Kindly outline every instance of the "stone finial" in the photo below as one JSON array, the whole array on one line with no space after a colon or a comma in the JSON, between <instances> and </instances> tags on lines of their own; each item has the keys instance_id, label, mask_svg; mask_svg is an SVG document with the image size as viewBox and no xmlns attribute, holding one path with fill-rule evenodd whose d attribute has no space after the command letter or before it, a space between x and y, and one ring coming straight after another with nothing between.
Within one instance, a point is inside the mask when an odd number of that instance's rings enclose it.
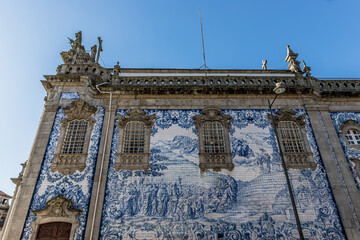
<instances>
[{"instance_id":1,"label":"stone finial","mask_svg":"<svg viewBox=\"0 0 360 240\"><path fill-rule=\"evenodd\" d=\"M118 75L120 73L121 69L120 64L119 66L119 62L117 62L116 66L115 64L113 69L114 75Z\"/></svg>"},{"instance_id":2,"label":"stone finial","mask_svg":"<svg viewBox=\"0 0 360 240\"><path fill-rule=\"evenodd\" d=\"M307 66L304 60L302 60L304 66L302 70L306 75L306 77L310 77L311 75L310 70L311 72L311 67Z\"/></svg>"},{"instance_id":3,"label":"stone finial","mask_svg":"<svg viewBox=\"0 0 360 240\"><path fill-rule=\"evenodd\" d=\"M298 53L294 53L291 49L289 45L287 45L287 55L285 59L286 62L289 62L288 69L292 71L293 72L301 72L300 66L300 62L295 59L298 57Z\"/></svg>"},{"instance_id":4,"label":"stone finial","mask_svg":"<svg viewBox=\"0 0 360 240\"><path fill-rule=\"evenodd\" d=\"M267 60L262 60L262 65L263 63L262 68L263 70L267 70Z\"/></svg>"}]
</instances>

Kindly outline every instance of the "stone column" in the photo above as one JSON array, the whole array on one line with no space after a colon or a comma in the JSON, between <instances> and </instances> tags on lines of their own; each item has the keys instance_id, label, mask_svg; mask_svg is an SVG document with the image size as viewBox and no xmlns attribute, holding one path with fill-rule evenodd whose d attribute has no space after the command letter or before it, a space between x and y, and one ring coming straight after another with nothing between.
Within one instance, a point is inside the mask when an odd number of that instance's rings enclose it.
<instances>
[{"instance_id":1,"label":"stone column","mask_svg":"<svg viewBox=\"0 0 360 240\"><path fill-rule=\"evenodd\" d=\"M114 128L114 124L115 118L116 108L110 108L106 107L105 110L104 121L101 138L96 167L92 191L91 199L87 221L86 226L86 230L84 239L98 239L99 235L101 220L103 205L104 201L106 184L107 180L109 163L111 151L111 147Z\"/></svg>"},{"instance_id":2,"label":"stone column","mask_svg":"<svg viewBox=\"0 0 360 240\"><path fill-rule=\"evenodd\" d=\"M38 129L27 164L24 175L17 192L17 196L18 196L12 204L5 228L3 230L3 240L7 239L9 240L20 239L29 209L32 198L44 157L57 110L59 106L57 105L45 105Z\"/></svg>"},{"instance_id":3,"label":"stone column","mask_svg":"<svg viewBox=\"0 0 360 240\"><path fill-rule=\"evenodd\" d=\"M306 106L306 108L319 149L320 153L329 181L339 213L346 235L349 240L355 240L360 239L360 234L355 221L356 217L359 222L359 213L360 195L355 183L336 132L329 113L327 106ZM349 198L355 210L355 217L352 212L352 209L349 203ZM342 177L344 179L345 187L342 181Z\"/></svg>"}]
</instances>

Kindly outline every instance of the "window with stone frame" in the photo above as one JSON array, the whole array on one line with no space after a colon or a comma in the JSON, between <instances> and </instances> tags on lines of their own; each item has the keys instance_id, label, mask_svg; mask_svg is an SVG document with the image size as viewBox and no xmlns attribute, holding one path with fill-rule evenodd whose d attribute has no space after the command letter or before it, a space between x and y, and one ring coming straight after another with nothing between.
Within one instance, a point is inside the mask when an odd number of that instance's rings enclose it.
<instances>
[{"instance_id":1,"label":"window with stone frame","mask_svg":"<svg viewBox=\"0 0 360 240\"><path fill-rule=\"evenodd\" d=\"M307 137L305 127L305 115L303 115L296 117L296 112L292 110L286 109L278 111L273 117L271 114L268 116L273 126L275 124L279 139L279 145L283 153L283 155L287 168L305 169L308 168L315 169L316 166Z\"/></svg>"},{"instance_id":2,"label":"window with stone frame","mask_svg":"<svg viewBox=\"0 0 360 240\"><path fill-rule=\"evenodd\" d=\"M232 160L231 148L230 147L229 133L231 117L226 115L222 114L220 109L214 108L206 108L200 115L193 117L197 131L198 135L199 145L199 168L203 171L208 169L212 169L215 171L220 171L221 169L225 169L232 170L234 167Z\"/></svg>"},{"instance_id":3,"label":"window with stone frame","mask_svg":"<svg viewBox=\"0 0 360 240\"><path fill-rule=\"evenodd\" d=\"M360 124L356 121L350 119L350 120L345 121L340 127L339 129L341 137L343 138L345 143L347 147L354 148L360 150Z\"/></svg>"},{"instance_id":4,"label":"window with stone frame","mask_svg":"<svg viewBox=\"0 0 360 240\"><path fill-rule=\"evenodd\" d=\"M127 116L117 116L118 121L119 133L119 138L115 164L114 166L116 171L121 169L126 170L142 170L147 171L150 166L149 162L150 156L150 137L152 130L153 122L155 118L155 114L148 116L145 112L138 109L134 109L127 112Z\"/></svg>"},{"instance_id":5,"label":"window with stone frame","mask_svg":"<svg viewBox=\"0 0 360 240\"><path fill-rule=\"evenodd\" d=\"M95 121L92 116L97 111L96 107L89 106L86 102L80 99L77 99L71 103L71 105L63 109L66 116L61 122L60 134L56 150L55 151L54 158L50 168L53 172L57 171L62 174L67 175L74 174L77 170L81 172L85 169L86 165L87 154L89 146L91 134Z\"/></svg>"},{"instance_id":6,"label":"window with stone frame","mask_svg":"<svg viewBox=\"0 0 360 240\"><path fill-rule=\"evenodd\" d=\"M84 120L74 120L70 122L69 121L67 128L61 151L62 154L82 154L84 150L85 142L86 135L88 126L88 121Z\"/></svg>"}]
</instances>

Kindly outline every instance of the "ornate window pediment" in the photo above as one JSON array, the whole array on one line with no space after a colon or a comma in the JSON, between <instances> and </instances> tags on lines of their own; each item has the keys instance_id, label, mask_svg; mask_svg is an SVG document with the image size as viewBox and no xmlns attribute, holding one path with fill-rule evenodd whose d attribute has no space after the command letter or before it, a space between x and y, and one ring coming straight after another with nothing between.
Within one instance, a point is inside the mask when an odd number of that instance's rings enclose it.
<instances>
[{"instance_id":1,"label":"ornate window pediment","mask_svg":"<svg viewBox=\"0 0 360 240\"><path fill-rule=\"evenodd\" d=\"M61 194L56 197L50 200L46 204L46 208L38 210L33 210L33 212L38 218L31 224L32 232L30 239L32 240L36 239L39 229L46 224L53 223L67 223L71 224L70 235L70 240L74 239L76 229L79 225L79 222L76 217L82 212L81 210L73 209L71 201L65 198Z\"/></svg>"},{"instance_id":2,"label":"ornate window pediment","mask_svg":"<svg viewBox=\"0 0 360 240\"><path fill-rule=\"evenodd\" d=\"M340 126L339 130L340 134L344 140L347 146L351 148L356 148L354 149L360 150L360 125L357 121L351 120L347 120Z\"/></svg>"},{"instance_id":3,"label":"ornate window pediment","mask_svg":"<svg viewBox=\"0 0 360 240\"><path fill-rule=\"evenodd\" d=\"M275 116L270 115L268 116L270 120L274 117L274 123L272 120L272 124L275 124L279 139L279 144L281 148L286 165L287 168L293 168L302 169L309 168L316 169L316 164L314 161L310 146L308 142L305 127L305 114L297 117L295 116L296 112L288 109L284 109L277 112Z\"/></svg>"},{"instance_id":4,"label":"ornate window pediment","mask_svg":"<svg viewBox=\"0 0 360 240\"><path fill-rule=\"evenodd\" d=\"M70 106L64 108L64 113L66 114L66 118L61 121L61 129L57 147L55 152L53 161L50 167L52 172L58 171L62 174L67 175L72 174L77 170L82 171L85 169L88 149L92 130L95 123L95 121L91 115L96 114L97 108L91 106L81 99L74 100Z\"/></svg>"},{"instance_id":5,"label":"ornate window pediment","mask_svg":"<svg viewBox=\"0 0 360 240\"><path fill-rule=\"evenodd\" d=\"M117 116L118 120L119 132L119 140L116 157L115 167L116 171L121 169L128 170L142 170L147 171L150 167L149 163L150 153L150 136L152 131L153 121L155 118L155 114L148 116L145 112L138 109L134 109L127 112L127 116Z\"/></svg>"},{"instance_id":6,"label":"ornate window pediment","mask_svg":"<svg viewBox=\"0 0 360 240\"><path fill-rule=\"evenodd\" d=\"M229 138L229 131L231 122L231 117L226 115L222 114L220 109L214 108L206 108L200 115L193 117L199 138L199 168L203 171L207 169L212 169L218 171L222 169L226 169L231 170L235 167L232 161L232 157Z\"/></svg>"}]
</instances>

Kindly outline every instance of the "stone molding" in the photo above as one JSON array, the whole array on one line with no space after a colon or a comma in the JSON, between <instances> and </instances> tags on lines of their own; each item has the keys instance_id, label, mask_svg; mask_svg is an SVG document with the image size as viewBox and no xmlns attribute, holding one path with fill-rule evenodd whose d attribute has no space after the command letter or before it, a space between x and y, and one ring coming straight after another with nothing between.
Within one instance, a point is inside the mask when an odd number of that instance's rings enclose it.
<instances>
[{"instance_id":1,"label":"stone molding","mask_svg":"<svg viewBox=\"0 0 360 240\"><path fill-rule=\"evenodd\" d=\"M350 130L355 130L360 133L360 124L356 121L351 119L346 121L339 127L339 131L341 136L344 140L345 143L347 147L352 148L359 150L360 150L360 145L350 144L347 139L346 136L347 131Z\"/></svg>"},{"instance_id":2,"label":"stone molding","mask_svg":"<svg viewBox=\"0 0 360 240\"><path fill-rule=\"evenodd\" d=\"M305 121L306 115L303 115L296 117L296 111L288 109L283 109L279 111L274 115L270 114L268 116L272 126L275 124L276 129L278 133L279 141L279 145L281 148L286 165L286 168L304 169L309 168L314 170L317 166L314 160L312 151L308 142L307 136L305 128L306 124ZM281 135L279 131L279 123L283 121L287 121L294 122L298 126L300 133L304 149L304 153L286 153L283 144L283 140Z\"/></svg>"},{"instance_id":3,"label":"stone molding","mask_svg":"<svg viewBox=\"0 0 360 240\"><path fill-rule=\"evenodd\" d=\"M230 147L229 133L231 122L231 116L226 115L222 113L220 109L216 108L205 108L200 115L194 116L193 118L196 128L198 134L199 148L199 168L203 171L208 169L212 169L215 171L220 171L221 169L225 169L232 170L234 167L232 160L231 148ZM224 153L205 153L204 141L203 130L203 125L207 122L219 122L223 126L223 130L225 143L225 149Z\"/></svg>"},{"instance_id":4,"label":"stone molding","mask_svg":"<svg viewBox=\"0 0 360 240\"><path fill-rule=\"evenodd\" d=\"M37 219L31 224L32 232L30 236L30 240L35 240L40 225L53 222L64 222L72 224L70 236L70 240L74 239L76 229L79 225L79 221L76 217L82 212L81 210L73 209L72 206L73 205L71 201L65 198L60 194L58 196L46 202L46 207L43 209L35 210L31 211L37 216Z\"/></svg>"},{"instance_id":5,"label":"stone molding","mask_svg":"<svg viewBox=\"0 0 360 240\"><path fill-rule=\"evenodd\" d=\"M86 168L87 153L88 151L90 141L91 133L95 123L95 121L91 115L96 114L97 108L93 107L81 99L77 99L72 102L70 106L63 108L65 115L66 113L66 118L61 121L61 127L60 134L56 150L54 156L53 161L50 167L52 172L58 171L60 173L64 175L69 175L75 173L77 170L81 172ZM84 146L82 154L64 154L61 152L66 133L67 128L69 123L74 120L87 120L88 124L86 133Z\"/></svg>"},{"instance_id":6,"label":"stone molding","mask_svg":"<svg viewBox=\"0 0 360 240\"><path fill-rule=\"evenodd\" d=\"M155 114L149 116L143 111L138 109L134 109L125 113L129 116L117 116L118 121L119 133L119 138L115 164L114 165L115 170L118 171L121 169L126 170L142 170L147 171L150 167L149 163L150 153L150 137L152 130L153 122L156 116ZM144 153L136 153L132 154L123 152L123 138L125 130L126 124L132 121L139 121L144 123L145 125L144 151Z\"/></svg>"}]
</instances>

